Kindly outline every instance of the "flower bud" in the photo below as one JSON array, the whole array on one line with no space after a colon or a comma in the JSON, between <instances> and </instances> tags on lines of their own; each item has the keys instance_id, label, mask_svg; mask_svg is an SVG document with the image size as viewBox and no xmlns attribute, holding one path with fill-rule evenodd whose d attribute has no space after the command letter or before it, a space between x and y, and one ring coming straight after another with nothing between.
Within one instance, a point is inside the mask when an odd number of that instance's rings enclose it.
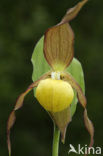
<instances>
[{"instance_id":1,"label":"flower bud","mask_svg":"<svg viewBox=\"0 0 103 156\"><path fill-rule=\"evenodd\" d=\"M58 112L63 110L67 108L72 102L74 95L73 89L72 89L71 85L67 82L62 80L58 80L50 78L43 80L41 80L36 89L36 93L35 95L39 102L44 108L45 109L48 111L53 112Z\"/></svg>"}]
</instances>

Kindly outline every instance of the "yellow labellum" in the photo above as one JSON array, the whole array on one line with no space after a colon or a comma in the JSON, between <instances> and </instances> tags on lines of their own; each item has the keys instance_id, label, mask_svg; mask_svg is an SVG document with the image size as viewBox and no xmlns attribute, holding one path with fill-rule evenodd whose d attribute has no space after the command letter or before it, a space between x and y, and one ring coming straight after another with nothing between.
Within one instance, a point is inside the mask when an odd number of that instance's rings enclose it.
<instances>
[{"instance_id":1,"label":"yellow labellum","mask_svg":"<svg viewBox=\"0 0 103 156\"><path fill-rule=\"evenodd\" d=\"M72 88L70 84L62 80L58 80L50 78L43 80L41 80L36 90L36 95L35 95L39 102L44 108L45 109L48 111L53 112L58 112L63 110L67 108L71 103L73 99L74 95L73 89Z\"/></svg>"}]
</instances>

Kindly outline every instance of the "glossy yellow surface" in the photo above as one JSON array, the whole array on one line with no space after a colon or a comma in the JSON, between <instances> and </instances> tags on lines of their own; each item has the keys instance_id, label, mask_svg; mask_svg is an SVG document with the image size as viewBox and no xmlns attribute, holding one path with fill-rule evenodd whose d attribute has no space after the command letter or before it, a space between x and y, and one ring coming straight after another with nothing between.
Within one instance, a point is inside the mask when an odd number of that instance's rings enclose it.
<instances>
[{"instance_id":1,"label":"glossy yellow surface","mask_svg":"<svg viewBox=\"0 0 103 156\"><path fill-rule=\"evenodd\" d=\"M72 88L70 84L62 80L59 80L48 78L49 79L41 80L37 88L36 89L36 93L35 95L39 102L47 111L54 112L58 112L63 110L67 108L71 103L73 99L74 95L73 89Z\"/></svg>"}]
</instances>

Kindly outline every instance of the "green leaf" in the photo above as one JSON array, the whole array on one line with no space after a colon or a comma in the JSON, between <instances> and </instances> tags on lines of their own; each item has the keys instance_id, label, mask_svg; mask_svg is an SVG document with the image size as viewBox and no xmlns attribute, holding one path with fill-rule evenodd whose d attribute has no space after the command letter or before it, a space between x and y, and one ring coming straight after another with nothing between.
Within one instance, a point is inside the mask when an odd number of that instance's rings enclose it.
<instances>
[{"instance_id":1,"label":"green leaf","mask_svg":"<svg viewBox=\"0 0 103 156\"><path fill-rule=\"evenodd\" d=\"M50 70L50 67L46 61L44 57L43 50L43 48L44 36L42 37L41 38L37 43L34 49L31 60L33 65L33 69L32 80L34 81L38 80L40 76L41 76L46 72Z\"/></svg>"},{"instance_id":2,"label":"green leaf","mask_svg":"<svg viewBox=\"0 0 103 156\"><path fill-rule=\"evenodd\" d=\"M31 60L33 65L33 69L32 80L35 81L39 79L39 77L45 73L50 70L50 67L46 61L44 57L43 48L44 36L42 37L41 38L36 45L33 52ZM82 89L83 91L84 92L85 92L84 77L83 70L81 64L78 60L74 58L71 63L69 67L65 70L70 73L71 73L71 74L78 83ZM76 110L77 103L78 101L76 96L76 92L74 91L75 92L75 96L71 105L71 112L72 116L73 116Z\"/></svg>"}]
</instances>

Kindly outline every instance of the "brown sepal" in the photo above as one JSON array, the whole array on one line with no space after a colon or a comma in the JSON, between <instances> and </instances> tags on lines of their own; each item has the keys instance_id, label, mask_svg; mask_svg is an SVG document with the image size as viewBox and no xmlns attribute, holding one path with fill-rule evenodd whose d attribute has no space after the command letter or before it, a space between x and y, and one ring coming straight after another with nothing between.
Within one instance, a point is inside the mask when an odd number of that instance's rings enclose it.
<instances>
[{"instance_id":1,"label":"brown sepal","mask_svg":"<svg viewBox=\"0 0 103 156\"><path fill-rule=\"evenodd\" d=\"M66 14L62 20L61 22L56 25L52 27L47 30L44 36L44 55L48 63L53 69L57 71L64 70L71 62L73 58L74 54L73 46L74 40L74 34L70 26L67 22L68 22L74 18L79 12L82 7L87 1L88 0L83 0L80 2L74 7L68 10Z\"/></svg>"},{"instance_id":2,"label":"brown sepal","mask_svg":"<svg viewBox=\"0 0 103 156\"><path fill-rule=\"evenodd\" d=\"M49 112L50 115L52 119L59 129L61 133L61 140L64 144L65 140L66 131L67 127L71 120L71 116L70 107L69 107L64 110L60 112L52 113L54 112Z\"/></svg>"},{"instance_id":3,"label":"brown sepal","mask_svg":"<svg viewBox=\"0 0 103 156\"><path fill-rule=\"evenodd\" d=\"M58 70L63 70L69 65L72 60L74 55L73 48L74 38L74 34L69 24L67 23L61 25L57 25L47 30L45 34L44 41L44 55L48 63L55 71Z\"/></svg>"}]
</instances>

